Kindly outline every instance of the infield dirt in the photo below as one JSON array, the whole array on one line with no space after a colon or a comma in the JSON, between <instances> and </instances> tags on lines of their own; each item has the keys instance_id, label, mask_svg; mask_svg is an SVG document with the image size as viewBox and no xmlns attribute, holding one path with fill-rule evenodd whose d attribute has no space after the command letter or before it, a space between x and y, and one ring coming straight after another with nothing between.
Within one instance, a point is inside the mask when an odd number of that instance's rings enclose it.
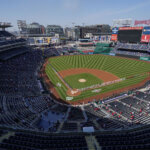
<instances>
[{"instance_id":1,"label":"infield dirt","mask_svg":"<svg viewBox=\"0 0 150 150\"><path fill-rule=\"evenodd\" d=\"M95 69L81 68L77 68L73 69L63 70L58 72L61 76L61 77L65 78L67 76L78 74L84 73L88 73L93 75L97 77L103 81L104 82L113 81L119 79L118 77L113 74L110 73L102 70Z\"/></svg>"}]
</instances>

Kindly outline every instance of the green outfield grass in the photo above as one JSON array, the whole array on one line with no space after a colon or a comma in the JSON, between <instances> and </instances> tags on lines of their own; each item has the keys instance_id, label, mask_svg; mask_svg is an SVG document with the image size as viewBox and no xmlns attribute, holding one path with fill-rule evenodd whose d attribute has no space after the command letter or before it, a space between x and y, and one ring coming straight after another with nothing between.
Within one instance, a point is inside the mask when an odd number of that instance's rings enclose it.
<instances>
[{"instance_id":1,"label":"green outfield grass","mask_svg":"<svg viewBox=\"0 0 150 150\"><path fill-rule=\"evenodd\" d=\"M148 72L150 72L150 64L142 61L140 61L129 59L111 56L99 55L78 55L74 56L68 56L54 57L49 59L49 61L56 71L60 71L69 69L74 68L86 68L103 70L111 73L121 78L126 78L128 77L137 75L136 77L129 79L126 80L119 83L115 83L115 84L103 87L101 89L100 93L93 93L92 90L85 91L81 93L81 95L74 97L73 101L79 100L85 98L99 94L104 93L111 91L115 89L119 89L125 87L136 84L140 82L146 78L147 77L146 73L144 76L140 76L140 74ZM66 99L67 95L66 93L67 89L66 87L56 75L54 71L52 69L50 65L47 65L45 70L50 80L51 80L62 99ZM71 77L72 75L70 77L68 76L66 81L68 82L71 87L76 88L82 88L82 83L78 84L77 82L78 78L78 74L77 77ZM99 82L95 76L95 81L93 79L90 79L90 83L92 81L95 85L95 82ZM62 86L61 87L57 87L58 82L62 84Z\"/></svg>"},{"instance_id":2,"label":"green outfield grass","mask_svg":"<svg viewBox=\"0 0 150 150\"><path fill-rule=\"evenodd\" d=\"M101 80L95 76L91 74L87 73L83 73L81 74L71 75L64 78L65 81L69 84L71 88L75 89L88 87L89 86L97 84L101 84L102 82L102 80ZM79 79L84 79L87 81L85 82L79 82Z\"/></svg>"}]
</instances>

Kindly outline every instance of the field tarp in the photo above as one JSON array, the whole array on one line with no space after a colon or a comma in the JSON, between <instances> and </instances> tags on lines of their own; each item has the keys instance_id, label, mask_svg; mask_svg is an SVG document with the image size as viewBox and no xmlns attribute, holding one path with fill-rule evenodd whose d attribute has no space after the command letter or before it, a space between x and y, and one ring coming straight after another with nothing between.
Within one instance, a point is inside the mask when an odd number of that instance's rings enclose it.
<instances>
[{"instance_id":1,"label":"field tarp","mask_svg":"<svg viewBox=\"0 0 150 150\"><path fill-rule=\"evenodd\" d=\"M110 44L106 43L98 43L97 42L96 47L94 51L94 54L109 54L112 49L110 46Z\"/></svg>"}]
</instances>

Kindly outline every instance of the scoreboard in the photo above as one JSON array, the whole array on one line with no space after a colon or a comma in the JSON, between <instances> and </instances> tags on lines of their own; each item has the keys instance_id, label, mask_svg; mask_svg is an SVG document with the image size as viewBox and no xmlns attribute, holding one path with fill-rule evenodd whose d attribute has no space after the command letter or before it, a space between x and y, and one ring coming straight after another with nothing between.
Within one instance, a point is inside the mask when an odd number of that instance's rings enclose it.
<instances>
[{"instance_id":1,"label":"scoreboard","mask_svg":"<svg viewBox=\"0 0 150 150\"><path fill-rule=\"evenodd\" d=\"M127 43L149 43L150 41L150 26L145 26L147 27L124 27L116 28L116 27L112 29L112 33L111 40L116 42L117 41Z\"/></svg>"},{"instance_id":2,"label":"scoreboard","mask_svg":"<svg viewBox=\"0 0 150 150\"><path fill-rule=\"evenodd\" d=\"M118 40L119 42L128 43L140 43L141 41L142 30L119 30L118 35Z\"/></svg>"}]
</instances>

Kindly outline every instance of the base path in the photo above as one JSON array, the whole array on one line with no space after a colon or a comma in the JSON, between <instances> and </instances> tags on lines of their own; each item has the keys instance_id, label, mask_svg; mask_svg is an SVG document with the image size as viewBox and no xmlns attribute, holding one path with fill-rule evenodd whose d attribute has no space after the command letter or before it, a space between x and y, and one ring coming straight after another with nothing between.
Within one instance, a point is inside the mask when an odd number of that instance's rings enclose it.
<instances>
[{"instance_id":1,"label":"base path","mask_svg":"<svg viewBox=\"0 0 150 150\"><path fill-rule=\"evenodd\" d=\"M118 79L120 78L111 73L101 70L95 69L81 68L75 68L73 69L63 70L58 72L61 76L61 77L65 78L67 76L78 74L87 73L91 74L97 77L103 81L104 82L113 81Z\"/></svg>"}]
</instances>

